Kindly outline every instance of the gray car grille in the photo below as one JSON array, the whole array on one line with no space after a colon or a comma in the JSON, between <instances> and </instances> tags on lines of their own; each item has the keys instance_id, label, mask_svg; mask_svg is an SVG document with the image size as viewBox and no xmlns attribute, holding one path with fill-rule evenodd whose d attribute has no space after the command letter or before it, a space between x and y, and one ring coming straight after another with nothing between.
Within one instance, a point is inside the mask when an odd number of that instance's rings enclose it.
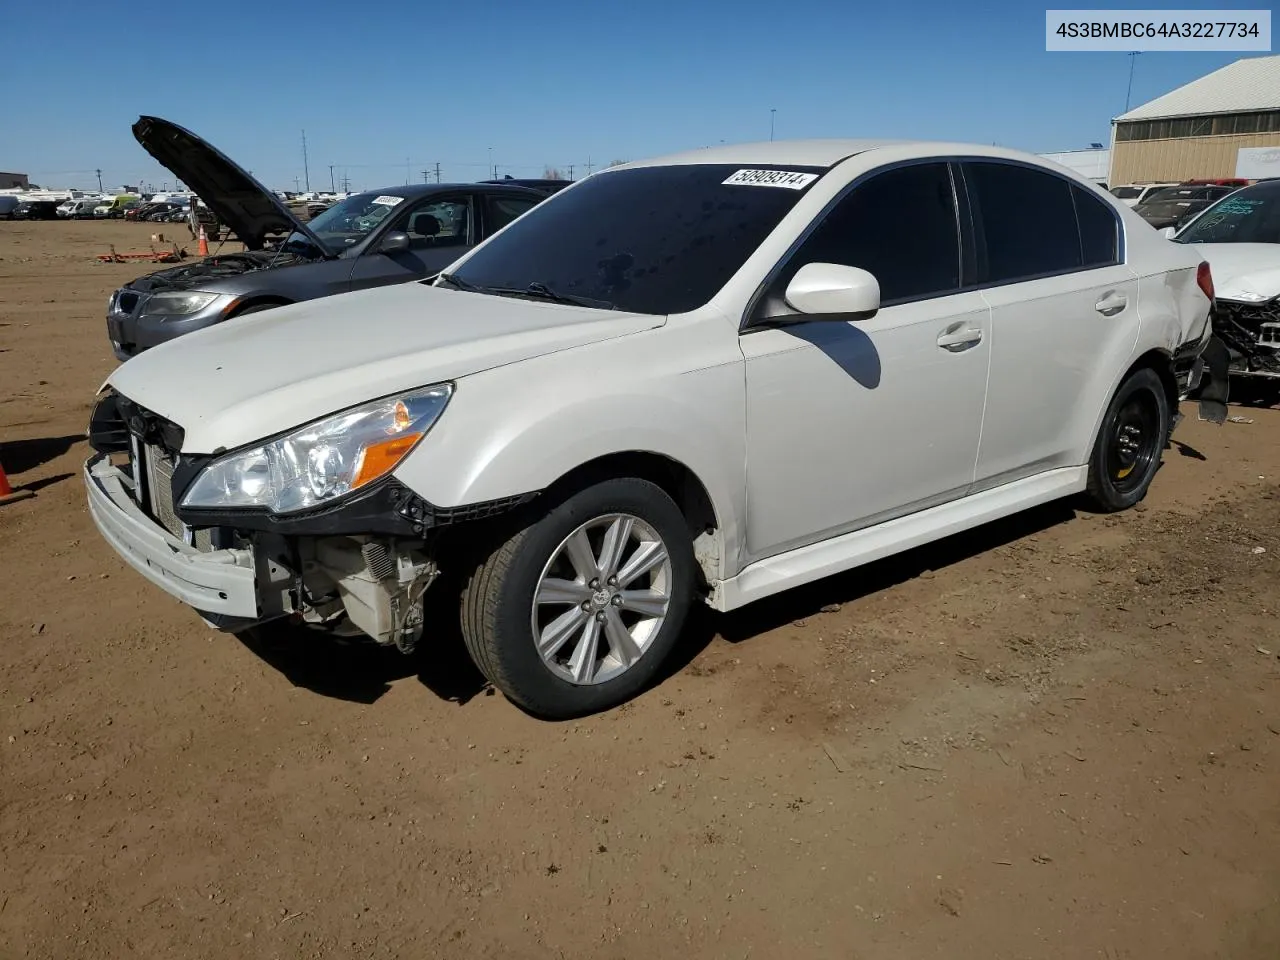
<instances>
[{"instance_id":1,"label":"gray car grille","mask_svg":"<svg viewBox=\"0 0 1280 960\"><path fill-rule=\"evenodd\" d=\"M150 505L153 516L164 528L177 537L188 539L186 526L177 516L173 502L172 478L176 462L160 448L149 444L146 448L146 458L148 481L147 486L150 492ZM207 551L212 550L211 533L208 529L196 530L189 540L198 550Z\"/></svg>"}]
</instances>

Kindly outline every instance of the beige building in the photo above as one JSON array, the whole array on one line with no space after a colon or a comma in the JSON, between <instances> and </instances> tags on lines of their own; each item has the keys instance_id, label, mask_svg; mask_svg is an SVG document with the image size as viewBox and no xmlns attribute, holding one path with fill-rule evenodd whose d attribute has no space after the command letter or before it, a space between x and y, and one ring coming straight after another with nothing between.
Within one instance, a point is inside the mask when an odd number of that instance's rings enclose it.
<instances>
[{"instance_id":1,"label":"beige building","mask_svg":"<svg viewBox=\"0 0 1280 960\"><path fill-rule=\"evenodd\" d=\"M1280 55L1241 59L1113 119L1109 184L1114 185L1145 182L1235 178L1238 151L1242 148L1280 147Z\"/></svg>"}]
</instances>

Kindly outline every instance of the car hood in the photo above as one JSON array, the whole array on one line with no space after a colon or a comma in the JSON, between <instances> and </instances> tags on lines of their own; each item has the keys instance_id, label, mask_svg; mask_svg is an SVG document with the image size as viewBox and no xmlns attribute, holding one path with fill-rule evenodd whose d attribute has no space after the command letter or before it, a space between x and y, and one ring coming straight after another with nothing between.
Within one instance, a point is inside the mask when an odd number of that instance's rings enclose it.
<instances>
[{"instance_id":1,"label":"car hood","mask_svg":"<svg viewBox=\"0 0 1280 960\"><path fill-rule=\"evenodd\" d=\"M413 282L319 299L235 318L156 346L123 363L106 382L130 400L184 428L183 453L209 453L257 441L352 406L395 393L551 353L662 326L666 317L578 307L456 291Z\"/></svg>"},{"instance_id":2,"label":"car hood","mask_svg":"<svg viewBox=\"0 0 1280 960\"><path fill-rule=\"evenodd\" d=\"M1280 296L1280 244L1258 243L1198 243L1188 245L1198 251L1210 265L1216 297L1220 299L1254 302Z\"/></svg>"},{"instance_id":3,"label":"car hood","mask_svg":"<svg viewBox=\"0 0 1280 960\"><path fill-rule=\"evenodd\" d=\"M306 236L321 250L326 249L304 224L295 217L275 194L258 182L246 171L197 135L164 119L143 115L132 126L133 134L142 147L197 195L222 223L226 223L249 249L262 249L268 233L296 231Z\"/></svg>"}]
</instances>

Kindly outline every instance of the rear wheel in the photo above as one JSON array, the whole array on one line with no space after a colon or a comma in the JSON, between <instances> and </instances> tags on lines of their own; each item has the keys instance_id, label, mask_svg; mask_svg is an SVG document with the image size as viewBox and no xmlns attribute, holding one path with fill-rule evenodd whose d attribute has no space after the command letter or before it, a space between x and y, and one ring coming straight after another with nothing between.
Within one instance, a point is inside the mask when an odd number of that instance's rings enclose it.
<instances>
[{"instance_id":1,"label":"rear wheel","mask_svg":"<svg viewBox=\"0 0 1280 960\"><path fill-rule=\"evenodd\" d=\"M1159 467L1163 450L1168 440L1171 415L1169 400L1163 383L1155 370L1144 368L1133 372L1120 386L1108 407L1099 431L1089 465L1087 492L1094 505L1105 513L1129 508L1143 499Z\"/></svg>"},{"instance_id":2,"label":"rear wheel","mask_svg":"<svg viewBox=\"0 0 1280 960\"><path fill-rule=\"evenodd\" d=\"M607 709L629 699L650 684L678 639L693 594L695 561L689 532L681 511L660 487L639 479L615 479L596 484L571 496L497 546L466 580L461 601L462 632L470 655L484 675L511 700L539 716L565 718Z\"/></svg>"}]
</instances>

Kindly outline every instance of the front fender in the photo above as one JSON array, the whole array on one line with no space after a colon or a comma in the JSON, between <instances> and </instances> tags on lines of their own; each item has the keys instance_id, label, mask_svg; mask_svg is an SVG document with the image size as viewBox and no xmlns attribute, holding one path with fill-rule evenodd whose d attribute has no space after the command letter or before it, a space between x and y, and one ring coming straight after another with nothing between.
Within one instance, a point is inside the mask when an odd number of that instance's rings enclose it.
<instances>
[{"instance_id":1,"label":"front fender","mask_svg":"<svg viewBox=\"0 0 1280 960\"><path fill-rule=\"evenodd\" d=\"M745 407L740 353L723 363L679 373L648 368L640 349L629 366L617 367L600 355L623 355L616 341L465 377L445 413L423 443L395 471L396 478L436 507L455 507L492 501L543 490L576 468L606 455L636 452L656 454L683 464L702 482L715 511L721 544L722 576L734 575L744 507ZM675 347L665 360L682 355ZM580 355L578 364L567 358Z\"/></svg>"}]
</instances>

